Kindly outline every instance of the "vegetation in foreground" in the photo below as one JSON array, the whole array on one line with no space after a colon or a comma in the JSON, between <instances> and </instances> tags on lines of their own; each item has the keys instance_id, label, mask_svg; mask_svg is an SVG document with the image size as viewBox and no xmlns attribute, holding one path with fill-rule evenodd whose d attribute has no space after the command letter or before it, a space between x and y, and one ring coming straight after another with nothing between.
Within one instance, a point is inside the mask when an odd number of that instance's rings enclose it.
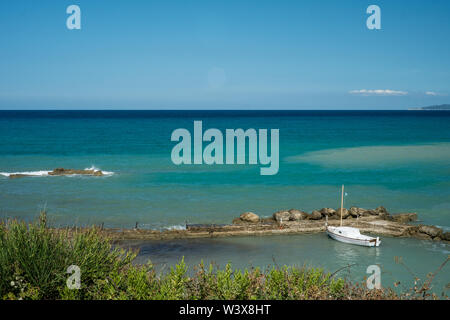
<instances>
[{"instance_id":1,"label":"vegetation in foreground","mask_svg":"<svg viewBox=\"0 0 450 320\"><path fill-rule=\"evenodd\" d=\"M205 266L202 262L190 276L184 258L168 272L158 274L150 263L146 265L136 265L132 264L138 252L114 248L110 240L95 227L85 230L57 231L47 227L46 216L43 212L38 221L29 224L16 220L9 220L0 224L0 298L5 299L391 299L438 298L429 292L427 287L417 287L411 291L400 295L389 289L368 290L364 285L353 284L315 268L277 267L263 271L257 268L249 270L233 270L229 264L223 269L215 268L211 265ZM72 265L79 266L81 273L79 289L69 289L67 268Z\"/></svg>"}]
</instances>

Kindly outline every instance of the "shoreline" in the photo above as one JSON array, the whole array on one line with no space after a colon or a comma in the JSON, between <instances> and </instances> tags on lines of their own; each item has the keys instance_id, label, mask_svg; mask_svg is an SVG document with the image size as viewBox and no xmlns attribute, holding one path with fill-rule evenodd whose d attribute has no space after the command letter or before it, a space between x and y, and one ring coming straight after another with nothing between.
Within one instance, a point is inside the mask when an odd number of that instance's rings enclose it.
<instances>
[{"instance_id":1,"label":"shoreline","mask_svg":"<svg viewBox=\"0 0 450 320\"><path fill-rule=\"evenodd\" d=\"M303 220L289 220L285 221L272 218L256 219L252 222L243 220L250 213L243 213L240 218L234 219L232 224L202 224L186 225L186 229L157 230L151 229L127 228L105 228L96 226L100 232L115 242L134 240L165 240L246 236L286 235L297 234L308 234L325 232L326 228L325 223L331 226L339 226L341 221L332 216L313 220L311 216ZM394 215L381 215L359 216L354 219L350 216L343 220L343 225L359 228L361 232L383 236L408 238L409 237L425 240L438 241L450 244L450 232L446 232L435 226L409 223L417 220L417 215L413 213L403 213ZM89 228L69 227L63 228L51 228L57 231L66 231L70 232L83 230ZM274 218L281 213L285 213L289 211L279 211L274 214ZM291 211L299 211L291 209Z\"/></svg>"}]
</instances>

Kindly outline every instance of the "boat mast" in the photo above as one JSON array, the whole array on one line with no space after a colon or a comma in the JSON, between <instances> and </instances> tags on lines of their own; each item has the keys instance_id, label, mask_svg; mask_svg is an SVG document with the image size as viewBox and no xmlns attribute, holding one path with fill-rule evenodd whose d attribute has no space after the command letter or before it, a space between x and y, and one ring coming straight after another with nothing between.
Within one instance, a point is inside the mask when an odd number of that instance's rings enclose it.
<instances>
[{"instance_id":1,"label":"boat mast","mask_svg":"<svg viewBox=\"0 0 450 320\"><path fill-rule=\"evenodd\" d=\"M343 205L344 189L344 185L342 185L341 201L340 214L341 214L340 217L340 226L342 226L342 222L343 222L342 218L343 210Z\"/></svg>"}]
</instances>

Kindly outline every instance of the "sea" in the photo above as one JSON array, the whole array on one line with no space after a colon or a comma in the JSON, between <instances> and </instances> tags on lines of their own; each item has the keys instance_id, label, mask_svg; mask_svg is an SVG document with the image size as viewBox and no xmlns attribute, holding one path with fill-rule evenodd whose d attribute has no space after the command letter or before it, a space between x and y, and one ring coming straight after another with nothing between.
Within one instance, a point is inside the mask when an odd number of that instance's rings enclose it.
<instances>
[{"instance_id":1,"label":"sea","mask_svg":"<svg viewBox=\"0 0 450 320\"><path fill-rule=\"evenodd\" d=\"M46 210L53 226L65 226L102 224L106 227L131 228L138 224L139 228L158 229L184 229L187 223L209 223L226 224L244 212L251 211L263 217L271 216L275 211L294 208L310 212L324 207L339 208L341 185L345 185L345 207L375 208L382 205L391 213L416 212L420 223L436 225L450 232L450 112L446 111L230 111L177 110L153 111L74 111L0 111L0 219L18 218L30 221L35 220L41 210ZM184 257L191 267L202 260L220 265L230 263L237 268L261 267L268 268L282 264L319 267L358 282L368 277L367 266L376 264L382 268L382 286L411 287L415 278L426 279L428 273L436 271L450 253L450 245L425 240L383 237L381 247L369 248L343 244L327 238L325 234L296 235L137 242L132 245L141 248L138 262L150 261L159 266L172 265ZM193 134L194 121L202 121L203 129L216 128L225 134L226 129L279 129L279 172L274 175L260 175L261 164L208 164L175 165L171 158L172 149L178 143L171 141L172 131L183 127ZM49 176L47 171L60 168L103 170L104 176ZM440 293L450 288L450 264L443 267L433 279L436 292ZM12 173L24 173L31 177L9 179Z\"/></svg>"}]
</instances>

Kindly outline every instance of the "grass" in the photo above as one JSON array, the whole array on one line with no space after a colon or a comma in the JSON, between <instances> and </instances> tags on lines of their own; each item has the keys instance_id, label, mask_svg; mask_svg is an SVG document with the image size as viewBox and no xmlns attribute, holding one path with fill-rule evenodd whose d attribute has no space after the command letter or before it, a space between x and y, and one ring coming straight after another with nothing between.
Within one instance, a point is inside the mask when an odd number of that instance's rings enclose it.
<instances>
[{"instance_id":1,"label":"grass","mask_svg":"<svg viewBox=\"0 0 450 320\"><path fill-rule=\"evenodd\" d=\"M437 298L420 290L420 296L411 292L399 295L390 289L369 290L358 284L352 284L316 268L278 267L262 271L258 268L247 270L235 270L228 264L222 269L201 263L195 267L194 273L188 273L188 268L183 259L164 274L158 274L150 263L143 265L136 265L132 263L138 253L113 247L111 241L96 228L70 230L56 230L47 227L46 216L43 212L38 221L29 224L13 219L0 224L0 298L5 299L185 299L191 300L218 299L232 300L237 299L368 299ZM67 285L68 277L67 268L72 265L78 266L81 272L79 289L69 289Z\"/></svg>"}]
</instances>

